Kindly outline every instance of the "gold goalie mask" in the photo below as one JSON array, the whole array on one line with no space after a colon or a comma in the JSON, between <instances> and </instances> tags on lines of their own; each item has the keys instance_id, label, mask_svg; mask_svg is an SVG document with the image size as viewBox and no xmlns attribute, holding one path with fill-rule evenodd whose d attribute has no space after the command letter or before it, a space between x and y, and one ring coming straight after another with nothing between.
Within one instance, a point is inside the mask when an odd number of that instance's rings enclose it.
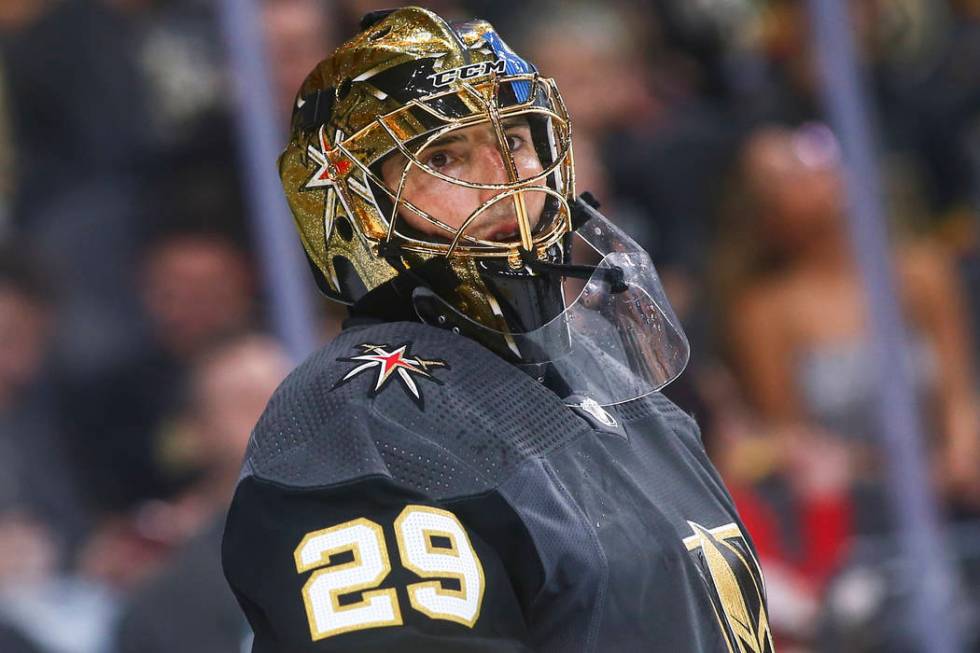
<instances>
[{"instance_id":1,"label":"gold goalie mask","mask_svg":"<svg viewBox=\"0 0 980 653\"><path fill-rule=\"evenodd\" d=\"M313 69L297 95L290 141L280 160L280 176L320 290L332 299L355 306L354 311L390 320L413 318L469 336L541 379L547 376L559 394L608 405L636 398L662 387L680 373L688 358L687 342L646 253L598 212L596 202L575 196L570 120L556 85L510 49L485 20L451 24L426 9L411 7L366 15L361 32Z\"/></svg>"}]
</instances>

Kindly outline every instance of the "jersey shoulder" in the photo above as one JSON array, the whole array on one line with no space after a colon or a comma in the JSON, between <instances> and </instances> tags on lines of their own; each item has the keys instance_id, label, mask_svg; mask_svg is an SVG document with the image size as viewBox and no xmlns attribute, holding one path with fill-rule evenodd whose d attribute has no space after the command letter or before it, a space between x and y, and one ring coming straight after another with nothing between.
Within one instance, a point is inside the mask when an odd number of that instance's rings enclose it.
<instances>
[{"instance_id":1,"label":"jersey shoulder","mask_svg":"<svg viewBox=\"0 0 980 653\"><path fill-rule=\"evenodd\" d=\"M341 483L372 475L386 476L438 499L482 492L498 485L517 464L531 456L546 453L583 429L584 423L567 410L553 393L479 344L454 333L418 323L395 322L345 330L334 341L305 360L279 387L253 431L243 472L286 485L311 487Z\"/></svg>"}]
</instances>

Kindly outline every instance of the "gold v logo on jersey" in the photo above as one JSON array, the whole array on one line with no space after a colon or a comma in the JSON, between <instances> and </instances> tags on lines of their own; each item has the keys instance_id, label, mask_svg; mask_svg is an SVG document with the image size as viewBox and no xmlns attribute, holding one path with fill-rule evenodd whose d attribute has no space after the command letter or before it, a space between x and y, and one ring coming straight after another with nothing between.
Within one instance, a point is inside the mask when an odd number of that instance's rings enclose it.
<instances>
[{"instance_id":1,"label":"gold v logo on jersey","mask_svg":"<svg viewBox=\"0 0 980 653\"><path fill-rule=\"evenodd\" d=\"M767 613L762 573L757 561L737 525L732 523L711 530L693 522L688 522L695 534L684 539L685 545L695 558L704 580L711 590L712 605L720 627L725 637L730 653L773 653L774 649Z\"/></svg>"},{"instance_id":2,"label":"gold v logo on jersey","mask_svg":"<svg viewBox=\"0 0 980 653\"><path fill-rule=\"evenodd\" d=\"M441 386L442 382L431 374L431 369L439 367L449 368L445 361L424 359L412 356L409 349L411 344L407 343L397 347L381 344L362 343L356 347L364 353L360 355L336 360L343 362L357 363L356 367L347 372L331 389L335 389L361 374L370 370L377 370L377 376L374 385L369 391L369 396L373 397L385 387L390 380L397 378L405 392L420 408L424 408L424 402L421 391L414 378L425 378Z\"/></svg>"}]
</instances>

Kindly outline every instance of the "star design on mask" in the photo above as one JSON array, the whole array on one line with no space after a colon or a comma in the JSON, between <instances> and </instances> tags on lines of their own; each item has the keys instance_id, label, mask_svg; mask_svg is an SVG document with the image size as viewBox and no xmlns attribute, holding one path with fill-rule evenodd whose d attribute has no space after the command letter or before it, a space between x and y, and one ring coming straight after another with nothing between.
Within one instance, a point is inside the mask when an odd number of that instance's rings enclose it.
<instances>
[{"instance_id":1,"label":"star design on mask","mask_svg":"<svg viewBox=\"0 0 980 653\"><path fill-rule=\"evenodd\" d=\"M376 369L377 373L373 386L369 391L369 396L375 397L392 379L396 379L407 394L420 408L424 408L424 401L416 378L424 378L441 385L441 381L432 375L431 370L435 368L449 368L448 363L440 360L430 360L413 357L409 349L410 342L395 348L384 344L363 343L357 346L363 353L354 357L336 359L341 362L357 363L357 366L348 371L331 389L335 389L360 375Z\"/></svg>"},{"instance_id":2,"label":"star design on mask","mask_svg":"<svg viewBox=\"0 0 980 653\"><path fill-rule=\"evenodd\" d=\"M324 228L325 240L329 240L333 227L334 218L336 214L336 204L339 199L345 214L349 217L353 216L346 199L345 194L338 189L337 184L340 179L349 173L353 165L347 158L336 158L332 160L330 154L335 148L331 146L327 138L325 125L320 127L319 134L319 149L311 144L306 151L318 168L304 185L303 190L325 189L324 212ZM335 136L335 142L340 143L345 135L338 129Z\"/></svg>"}]
</instances>

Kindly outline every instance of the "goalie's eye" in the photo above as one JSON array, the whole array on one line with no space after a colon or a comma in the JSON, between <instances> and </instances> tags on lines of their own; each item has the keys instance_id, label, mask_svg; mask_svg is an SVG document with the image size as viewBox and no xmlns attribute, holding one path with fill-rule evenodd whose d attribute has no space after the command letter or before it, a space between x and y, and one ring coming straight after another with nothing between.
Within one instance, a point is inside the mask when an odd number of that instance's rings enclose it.
<instances>
[{"instance_id":1,"label":"goalie's eye","mask_svg":"<svg viewBox=\"0 0 980 653\"><path fill-rule=\"evenodd\" d=\"M452 158L451 154L445 151L436 151L424 159L423 162L428 167L438 170L448 166L452 162Z\"/></svg>"}]
</instances>

